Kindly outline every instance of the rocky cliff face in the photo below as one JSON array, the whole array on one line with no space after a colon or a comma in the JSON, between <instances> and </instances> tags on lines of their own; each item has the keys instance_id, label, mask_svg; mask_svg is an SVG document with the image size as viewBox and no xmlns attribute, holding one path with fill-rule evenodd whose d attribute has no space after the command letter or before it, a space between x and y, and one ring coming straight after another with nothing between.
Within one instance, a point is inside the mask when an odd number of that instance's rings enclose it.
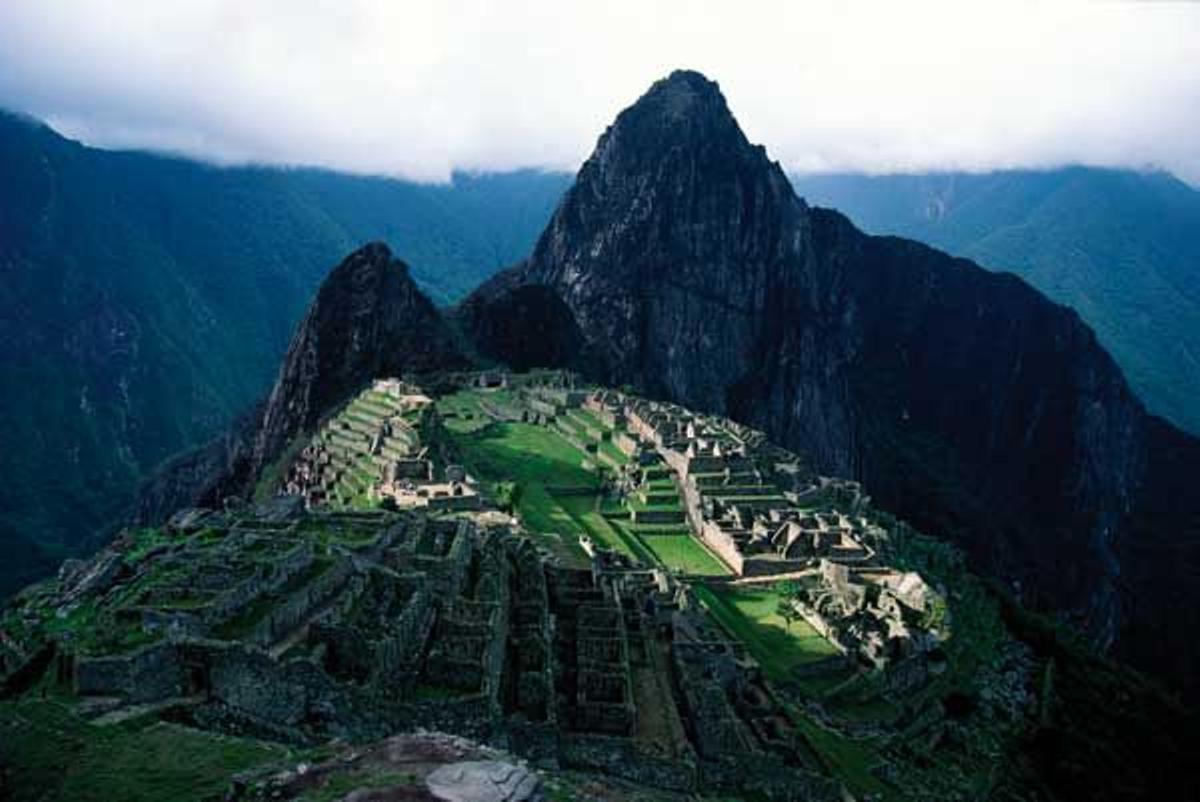
<instances>
[{"instance_id":1,"label":"rocky cliff face","mask_svg":"<svg viewBox=\"0 0 1200 802\"><path fill-rule=\"evenodd\" d=\"M527 262L486 286L464 305L469 329L484 335L503 317L509 343L525 342L504 302L519 292L551 293L569 309L592 371L604 379L741 419L812 455L823 471L860 477L882 503L925 529L957 538L983 568L1009 581L1026 599L1069 612L1105 646L1131 627L1132 599L1158 592L1149 578L1133 589L1122 582L1130 513L1139 507L1147 475L1146 414L1114 364L1076 314L1047 300L1023 282L903 239L865 236L838 213L809 208L795 196L780 167L744 137L716 85L694 72L676 72L655 85L604 133Z\"/></svg>"},{"instance_id":2,"label":"rocky cliff face","mask_svg":"<svg viewBox=\"0 0 1200 802\"><path fill-rule=\"evenodd\" d=\"M313 431L320 420L374 378L462 367L468 363L452 343L452 335L440 313L410 278L408 266L393 256L385 243L368 244L345 258L326 278L294 335L269 397L216 440L173 461L141 488L134 518L142 524L160 523L179 508L195 504L216 505L227 495L248 495L265 467L271 464L300 433Z\"/></svg>"},{"instance_id":3,"label":"rocky cliff face","mask_svg":"<svg viewBox=\"0 0 1200 802\"><path fill-rule=\"evenodd\" d=\"M451 334L437 309L412 281L407 265L395 258L384 243L370 243L347 257L326 279L292 339L277 380L266 403L253 454L256 472L276 457L296 434L313 429L321 417L356 392L371 378L458 367L466 364L453 345Z\"/></svg>"}]
</instances>

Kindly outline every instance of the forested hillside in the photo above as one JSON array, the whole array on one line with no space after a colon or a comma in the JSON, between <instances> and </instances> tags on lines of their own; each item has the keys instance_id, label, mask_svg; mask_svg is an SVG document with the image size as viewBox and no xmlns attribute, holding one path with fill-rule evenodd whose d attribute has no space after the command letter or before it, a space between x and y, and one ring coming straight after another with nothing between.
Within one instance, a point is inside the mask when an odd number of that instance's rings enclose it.
<instances>
[{"instance_id":1,"label":"forested hillside","mask_svg":"<svg viewBox=\"0 0 1200 802\"><path fill-rule=\"evenodd\" d=\"M300 315L326 272L364 241L384 240L409 263L417 283L438 303L452 302L503 266L525 256L569 178L531 171L492 176L457 176L451 185L435 186L309 170L219 169L184 160L87 148L29 120L0 114L0 387L0 476L0 594L52 565L64 551L105 526L127 505L138 481L166 458L215 434L265 393Z\"/></svg>"}]
</instances>

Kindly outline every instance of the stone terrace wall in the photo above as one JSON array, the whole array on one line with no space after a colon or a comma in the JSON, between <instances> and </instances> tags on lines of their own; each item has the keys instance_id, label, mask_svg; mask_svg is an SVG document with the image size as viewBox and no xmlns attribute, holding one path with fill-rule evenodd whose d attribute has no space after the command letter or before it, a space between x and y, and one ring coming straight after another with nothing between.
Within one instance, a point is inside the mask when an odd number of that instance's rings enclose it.
<instances>
[{"instance_id":1,"label":"stone terrace wall","mask_svg":"<svg viewBox=\"0 0 1200 802\"><path fill-rule=\"evenodd\" d=\"M560 740L560 759L564 765L572 768L602 772L631 781L678 792L690 792L698 789L698 777L695 765L689 762L657 758L638 751L631 739L603 735L571 733L563 735Z\"/></svg>"},{"instance_id":2,"label":"stone terrace wall","mask_svg":"<svg viewBox=\"0 0 1200 802\"><path fill-rule=\"evenodd\" d=\"M702 521L698 530L700 539L738 575L742 575L745 568L745 559L740 549L731 537L712 521ZM689 515L691 511L689 503ZM694 489L690 492L695 493Z\"/></svg>"},{"instance_id":3,"label":"stone terrace wall","mask_svg":"<svg viewBox=\"0 0 1200 802\"><path fill-rule=\"evenodd\" d=\"M340 558L327 570L313 581L298 589L278 604L273 606L268 614L256 624L246 640L252 644L267 645L277 640L298 627L313 610L328 600L344 586L352 573L352 564L348 558Z\"/></svg>"},{"instance_id":4,"label":"stone terrace wall","mask_svg":"<svg viewBox=\"0 0 1200 802\"><path fill-rule=\"evenodd\" d=\"M176 645L169 643L151 645L123 656L91 658L81 657L75 663L75 691L81 695L119 696L133 703L154 702L185 695L187 679Z\"/></svg>"}]
</instances>

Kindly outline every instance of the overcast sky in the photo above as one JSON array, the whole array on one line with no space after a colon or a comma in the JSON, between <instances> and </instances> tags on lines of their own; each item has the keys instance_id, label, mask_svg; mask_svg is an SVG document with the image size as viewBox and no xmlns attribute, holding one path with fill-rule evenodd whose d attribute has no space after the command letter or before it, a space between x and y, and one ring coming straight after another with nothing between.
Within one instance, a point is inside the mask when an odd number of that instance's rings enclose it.
<instances>
[{"instance_id":1,"label":"overcast sky","mask_svg":"<svg viewBox=\"0 0 1200 802\"><path fill-rule=\"evenodd\" d=\"M902 1L842 8L798 2L568 2L411 2L195 0L0 0L0 106L42 117L63 133L95 145L172 151L224 163L308 164L428 180L444 180L452 169L503 170L523 166L576 169L615 114L674 67L695 67L718 81L746 133L791 170L897 171L1048 166L1074 162L1168 169L1200 185L1200 2L980 6L969 2L924 6Z\"/></svg>"}]
</instances>

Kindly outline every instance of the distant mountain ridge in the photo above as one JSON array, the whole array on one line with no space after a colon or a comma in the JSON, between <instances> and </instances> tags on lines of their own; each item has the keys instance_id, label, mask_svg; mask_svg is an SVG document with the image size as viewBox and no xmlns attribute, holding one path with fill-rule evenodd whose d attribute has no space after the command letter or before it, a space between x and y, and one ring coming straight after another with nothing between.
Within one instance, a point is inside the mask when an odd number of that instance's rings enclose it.
<instances>
[{"instance_id":1,"label":"distant mountain ridge","mask_svg":"<svg viewBox=\"0 0 1200 802\"><path fill-rule=\"evenodd\" d=\"M990 269L1013 271L1051 298L1077 310L1121 366L1133 388L1152 411L1195 433L1200 433L1200 192L1168 174L1080 167L1051 170L1012 170L978 174L949 173L873 176L845 174L789 176L798 193L813 203L837 208L868 232L913 238L976 261Z\"/></svg>"},{"instance_id":2,"label":"distant mountain ridge","mask_svg":"<svg viewBox=\"0 0 1200 802\"><path fill-rule=\"evenodd\" d=\"M296 323L331 265L365 241L384 240L413 264L414 280L438 303L452 302L500 267L525 256L569 179L561 175L527 172L493 176L458 176L450 186L429 186L310 170L222 169L180 159L87 148L27 119L0 113L0 385L0 476L0 595L54 568L64 552L108 525L131 503L137 483L172 455L205 442L266 394Z\"/></svg>"},{"instance_id":3,"label":"distant mountain ridge","mask_svg":"<svg viewBox=\"0 0 1200 802\"><path fill-rule=\"evenodd\" d=\"M1007 580L1027 601L1069 613L1098 641L1179 682L1193 681L1200 652L1188 634L1197 622L1200 583L1186 577L1200 558L1191 533L1200 530L1200 505L1170 490L1166 477L1200 469L1200 442L1147 415L1115 364L1077 314L1046 299L1015 276L996 274L905 239L865 236L838 212L810 207L796 196L781 168L744 137L716 85L697 73L680 71L657 83L603 134L528 260L487 284L461 304L462 325L479 335L506 323L508 351L490 354L516 365L531 362L530 343L579 341L578 354L559 354L564 363L582 364L600 379L736 418L813 457L819 470L863 479L882 504L927 530L957 539L984 570ZM521 338L506 310L531 291L552 296L568 310L566 332L555 338L540 328ZM1169 661L1148 659L1151 646L1172 652Z\"/></svg>"}]
</instances>

